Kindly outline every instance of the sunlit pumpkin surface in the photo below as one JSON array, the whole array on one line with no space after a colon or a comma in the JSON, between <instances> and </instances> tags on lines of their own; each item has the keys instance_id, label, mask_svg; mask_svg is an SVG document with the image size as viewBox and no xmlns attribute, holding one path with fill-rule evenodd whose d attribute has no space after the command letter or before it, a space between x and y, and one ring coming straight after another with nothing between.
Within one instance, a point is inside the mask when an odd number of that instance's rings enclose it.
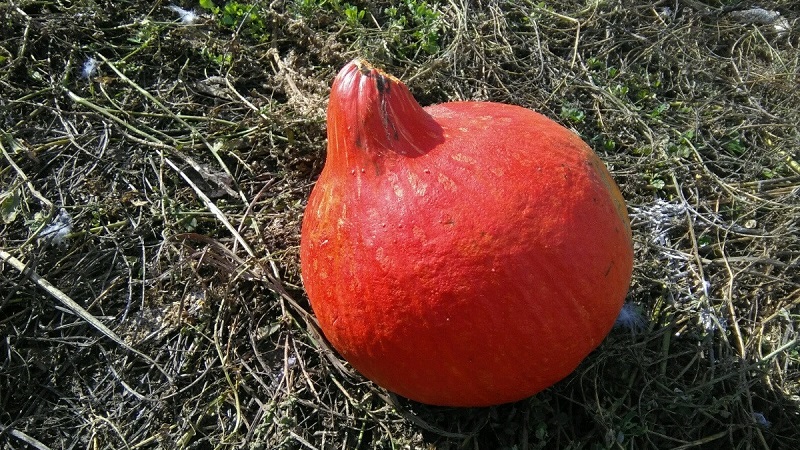
<instances>
[{"instance_id":1,"label":"sunlit pumpkin surface","mask_svg":"<svg viewBox=\"0 0 800 450\"><path fill-rule=\"evenodd\" d=\"M346 66L334 80L328 113L328 150L326 164L309 200L302 227L301 258L303 283L324 334L339 353L365 376L387 389L423 403L454 406L484 406L520 400L545 389L569 374L605 338L619 312L630 283L632 267L631 234L624 201L602 162L579 137L546 117L521 107L485 102L456 102L421 108L401 82L357 59Z\"/></svg>"}]
</instances>

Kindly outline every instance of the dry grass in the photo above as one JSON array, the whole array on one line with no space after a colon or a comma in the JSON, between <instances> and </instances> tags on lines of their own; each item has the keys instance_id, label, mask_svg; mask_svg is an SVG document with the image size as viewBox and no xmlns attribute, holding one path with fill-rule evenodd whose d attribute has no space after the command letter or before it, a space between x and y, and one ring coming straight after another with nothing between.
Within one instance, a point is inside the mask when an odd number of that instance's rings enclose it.
<instances>
[{"instance_id":1,"label":"dry grass","mask_svg":"<svg viewBox=\"0 0 800 450\"><path fill-rule=\"evenodd\" d=\"M165 2L44 1L0 3L0 268L0 448L429 448L433 449L624 448L797 448L800 443L800 94L800 5L789 0L760 3L786 17L786 30L737 21L732 8L713 0L641 2L630 1L500 2L443 2L431 17L404 5L392 16L383 4L357 3L354 17L343 1L281 1L213 14L185 1L181 5L204 14L186 24ZM609 164L629 203L636 242L636 268L629 300L646 316L646 325L635 334L618 328L569 378L527 401L480 410L430 407L399 399L364 380L325 346L300 286L297 251L303 205L325 156L325 96L336 69L355 56L364 56L404 79L423 104L466 98L513 102L545 112L580 133ZM64 238L50 226L57 219L72 226ZM396 31L401 16L417 34Z\"/></svg>"}]
</instances>

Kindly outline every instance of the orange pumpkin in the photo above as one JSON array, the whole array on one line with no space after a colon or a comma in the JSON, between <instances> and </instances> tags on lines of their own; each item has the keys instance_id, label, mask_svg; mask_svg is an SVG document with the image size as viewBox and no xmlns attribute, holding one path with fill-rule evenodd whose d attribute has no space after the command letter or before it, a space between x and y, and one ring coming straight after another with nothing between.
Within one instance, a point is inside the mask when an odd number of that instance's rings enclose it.
<instances>
[{"instance_id":1,"label":"orange pumpkin","mask_svg":"<svg viewBox=\"0 0 800 450\"><path fill-rule=\"evenodd\" d=\"M520 400L546 388L568 375L605 338L620 310L632 276L632 239L623 197L602 162L579 137L546 117L521 107L488 102L453 102L422 108L401 81L357 59L342 69L333 83L328 111L328 150L326 163L309 199L302 226L301 265L304 286L325 336L352 366L379 385L411 399L435 405L484 406Z\"/></svg>"}]
</instances>

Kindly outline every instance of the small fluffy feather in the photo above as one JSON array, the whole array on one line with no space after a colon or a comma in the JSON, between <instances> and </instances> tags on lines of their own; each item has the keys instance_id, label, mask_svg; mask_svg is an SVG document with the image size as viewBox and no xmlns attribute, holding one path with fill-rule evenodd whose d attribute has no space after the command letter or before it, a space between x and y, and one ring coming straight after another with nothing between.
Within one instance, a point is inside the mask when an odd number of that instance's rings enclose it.
<instances>
[{"instance_id":1,"label":"small fluffy feather","mask_svg":"<svg viewBox=\"0 0 800 450\"><path fill-rule=\"evenodd\" d=\"M92 77L97 71L99 64L97 60L93 57L89 57L84 63L82 67L82 71L81 72L82 78L88 79Z\"/></svg>"},{"instance_id":2,"label":"small fluffy feather","mask_svg":"<svg viewBox=\"0 0 800 450\"><path fill-rule=\"evenodd\" d=\"M764 413L757 412L753 412L752 416L753 416L754 421L759 425L765 428L769 428L771 426L771 422L762 414Z\"/></svg>"},{"instance_id":3,"label":"small fluffy feather","mask_svg":"<svg viewBox=\"0 0 800 450\"><path fill-rule=\"evenodd\" d=\"M639 307L632 303L626 302L623 306L613 326L627 329L634 333L644 330L647 323L646 319L639 309Z\"/></svg>"},{"instance_id":4,"label":"small fluffy feather","mask_svg":"<svg viewBox=\"0 0 800 450\"><path fill-rule=\"evenodd\" d=\"M186 24L193 23L197 18L196 13L192 10L187 10L180 7L176 5L168 5L167 8L177 13L182 23Z\"/></svg>"},{"instance_id":5,"label":"small fluffy feather","mask_svg":"<svg viewBox=\"0 0 800 450\"><path fill-rule=\"evenodd\" d=\"M48 226L43 229L38 238L54 245L60 245L65 244L68 236L72 231L72 218L66 210L62 208L59 213Z\"/></svg>"}]
</instances>

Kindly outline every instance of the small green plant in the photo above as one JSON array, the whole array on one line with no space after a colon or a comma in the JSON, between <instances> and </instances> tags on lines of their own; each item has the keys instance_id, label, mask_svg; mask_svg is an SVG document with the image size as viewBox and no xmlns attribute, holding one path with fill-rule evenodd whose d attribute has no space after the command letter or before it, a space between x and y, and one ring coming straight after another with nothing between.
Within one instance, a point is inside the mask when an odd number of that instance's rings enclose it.
<instances>
[{"instance_id":1,"label":"small green plant","mask_svg":"<svg viewBox=\"0 0 800 450\"><path fill-rule=\"evenodd\" d=\"M398 5L386 8L385 12L389 19L389 29L392 33L399 53L411 57L420 50L431 55L439 52L439 37L442 25L439 12L425 1L417 0L406 0Z\"/></svg>"},{"instance_id":2,"label":"small green plant","mask_svg":"<svg viewBox=\"0 0 800 450\"><path fill-rule=\"evenodd\" d=\"M650 188L658 191L663 190L666 185L665 181L657 176L652 176L649 183L648 187L650 187Z\"/></svg>"},{"instance_id":3,"label":"small green plant","mask_svg":"<svg viewBox=\"0 0 800 450\"><path fill-rule=\"evenodd\" d=\"M229 53L218 53L212 50L207 48L202 48L202 55L209 61L219 66L228 66L232 61L232 55Z\"/></svg>"},{"instance_id":4,"label":"small green plant","mask_svg":"<svg viewBox=\"0 0 800 450\"><path fill-rule=\"evenodd\" d=\"M225 27L237 30L259 41L264 41L268 39L270 35L267 29L266 22L263 13L262 7L255 4L241 3L237 1L230 1L224 4L222 7L216 6L212 0L200 0L200 6L209 11L217 17L221 25Z\"/></svg>"},{"instance_id":5,"label":"small green plant","mask_svg":"<svg viewBox=\"0 0 800 450\"><path fill-rule=\"evenodd\" d=\"M695 134L693 130L689 130L680 135L678 142L672 142L667 145L667 152L671 155L681 158L689 158L693 152L691 141L695 138Z\"/></svg>"},{"instance_id":6,"label":"small green plant","mask_svg":"<svg viewBox=\"0 0 800 450\"><path fill-rule=\"evenodd\" d=\"M669 103L661 103L655 107L648 115L650 118L655 119L661 116L662 114L670 109L670 107Z\"/></svg>"},{"instance_id":7,"label":"small green plant","mask_svg":"<svg viewBox=\"0 0 800 450\"><path fill-rule=\"evenodd\" d=\"M587 59L587 65L589 69L595 71L602 70L605 66L605 64L599 59L595 57L591 57Z\"/></svg>"},{"instance_id":8,"label":"small green plant","mask_svg":"<svg viewBox=\"0 0 800 450\"><path fill-rule=\"evenodd\" d=\"M15 220L21 208L21 204L19 190L14 189L9 191L0 191L0 220L7 225Z\"/></svg>"},{"instance_id":9,"label":"small green plant","mask_svg":"<svg viewBox=\"0 0 800 450\"><path fill-rule=\"evenodd\" d=\"M617 84L611 88L611 92L617 97L622 98L622 97L626 97L629 91L629 87L623 84Z\"/></svg>"},{"instance_id":10,"label":"small green plant","mask_svg":"<svg viewBox=\"0 0 800 450\"><path fill-rule=\"evenodd\" d=\"M145 19L137 23L137 27L131 29L136 32L128 36L127 39L129 43L139 44L144 48L161 35L163 29L163 25L149 19Z\"/></svg>"},{"instance_id":11,"label":"small green plant","mask_svg":"<svg viewBox=\"0 0 800 450\"><path fill-rule=\"evenodd\" d=\"M310 16L320 10L328 3L327 0L295 0L289 7L293 12L302 16Z\"/></svg>"},{"instance_id":12,"label":"small green plant","mask_svg":"<svg viewBox=\"0 0 800 450\"><path fill-rule=\"evenodd\" d=\"M32 233L43 228L46 223L49 219L48 214L42 211L38 211L31 217L25 218L25 222L28 230Z\"/></svg>"},{"instance_id":13,"label":"small green plant","mask_svg":"<svg viewBox=\"0 0 800 450\"><path fill-rule=\"evenodd\" d=\"M365 15L366 10L360 9L356 6L349 4L345 3L343 9L346 21L351 27L356 27L360 26L361 22Z\"/></svg>"},{"instance_id":14,"label":"small green plant","mask_svg":"<svg viewBox=\"0 0 800 450\"><path fill-rule=\"evenodd\" d=\"M437 7L424 0L402 0L382 9L383 15L379 15L374 19L380 22L381 32L386 38L386 46L392 53L411 59L420 53L432 55L440 51L440 36L444 25ZM308 18L320 14L331 13L342 18L350 30L355 32L362 39L369 37L370 41L375 41L364 22L369 10L341 0L294 0L289 6L289 10L295 15Z\"/></svg>"},{"instance_id":15,"label":"small green plant","mask_svg":"<svg viewBox=\"0 0 800 450\"><path fill-rule=\"evenodd\" d=\"M734 156L740 156L744 154L747 149L746 145L739 137L733 137L723 144L723 148L730 154Z\"/></svg>"},{"instance_id":16,"label":"small green plant","mask_svg":"<svg viewBox=\"0 0 800 450\"><path fill-rule=\"evenodd\" d=\"M585 112L577 107L570 105L564 105L561 110L560 117L573 123L582 123L585 118Z\"/></svg>"}]
</instances>

